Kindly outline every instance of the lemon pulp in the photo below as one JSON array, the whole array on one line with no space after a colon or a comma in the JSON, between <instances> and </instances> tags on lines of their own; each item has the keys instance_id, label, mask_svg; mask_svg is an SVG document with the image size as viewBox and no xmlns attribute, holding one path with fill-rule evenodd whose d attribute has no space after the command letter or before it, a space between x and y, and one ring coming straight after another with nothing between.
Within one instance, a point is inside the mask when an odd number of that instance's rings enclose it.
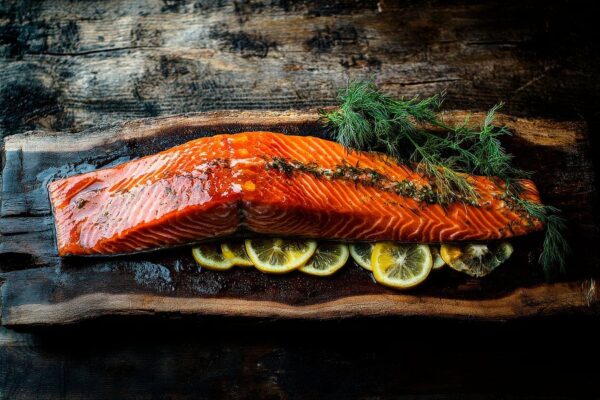
<instances>
[{"instance_id":1,"label":"lemon pulp","mask_svg":"<svg viewBox=\"0 0 600 400\"><path fill-rule=\"evenodd\" d=\"M344 266L349 256L348 245L337 243L322 243L317 246L316 251L304 265L299 267L300 271L310 275L323 276L330 276Z\"/></svg>"},{"instance_id":2,"label":"lemon pulp","mask_svg":"<svg viewBox=\"0 0 600 400\"><path fill-rule=\"evenodd\" d=\"M375 243L357 243L349 245L349 250L350 254L356 263L363 268L369 271L372 271L371 260L372 253Z\"/></svg>"},{"instance_id":3,"label":"lemon pulp","mask_svg":"<svg viewBox=\"0 0 600 400\"><path fill-rule=\"evenodd\" d=\"M400 244L389 242L380 242L375 245L371 259L371 263L373 270L373 274L377 282L390 287L401 289L413 287L424 281L430 273L433 263L431 253L428 245L408 244Z\"/></svg>"},{"instance_id":4,"label":"lemon pulp","mask_svg":"<svg viewBox=\"0 0 600 400\"><path fill-rule=\"evenodd\" d=\"M234 265L245 267L254 266L248 255L246 251L245 244L244 240L232 240L221 243L221 251L225 258L230 259Z\"/></svg>"},{"instance_id":5,"label":"lemon pulp","mask_svg":"<svg viewBox=\"0 0 600 400\"><path fill-rule=\"evenodd\" d=\"M441 256L440 251L440 247L436 245L429 245L430 250L432 255L433 261L432 269L439 269L443 267L446 263L442 257Z\"/></svg>"},{"instance_id":6,"label":"lemon pulp","mask_svg":"<svg viewBox=\"0 0 600 400\"><path fill-rule=\"evenodd\" d=\"M224 256L218 243L206 243L193 247L192 254L196 262L203 267L212 270L221 271L230 269L234 264L231 259L229 259Z\"/></svg>"},{"instance_id":7,"label":"lemon pulp","mask_svg":"<svg viewBox=\"0 0 600 400\"><path fill-rule=\"evenodd\" d=\"M503 241L501 242L484 244L478 243L469 243L461 245L453 245L445 244L441 246L440 255L449 266L454 269L474 277L482 277L487 275L504 262L513 254L513 246L509 242Z\"/></svg>"},{"instance_id":8,"label":"lemon pulp","mask_svg":"<svg viewBox=\"0 0 600 400\"><path fill-rule=\"evenodd\" d=\"M272 273L285 273L296 269L308 261L315 251L317 247L317 243L313 240L289 240L278 238L257 238L255 239L245 239L245 245L246 251L250 259L256 268L263 272Z\"/></svg>"}]
</instances>

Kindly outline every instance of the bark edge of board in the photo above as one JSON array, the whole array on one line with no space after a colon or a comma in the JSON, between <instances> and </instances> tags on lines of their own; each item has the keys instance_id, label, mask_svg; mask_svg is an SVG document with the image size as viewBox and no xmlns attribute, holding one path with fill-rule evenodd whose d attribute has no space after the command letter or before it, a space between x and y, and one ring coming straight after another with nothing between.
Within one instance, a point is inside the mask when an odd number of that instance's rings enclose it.
<instances>
[{"instance_id":1,"label":"bark edge of board","mask_svg":"<svg viewBox=\"0 0 600 400\"><path fill-rule=\"evenodd\" d=\"M177 298L162 296L150 296L142 294L108 294L98 293L82 296L60 304L30 304L2 310L0 322L6 326L27 325L31 326L54 325L63 325L108 315L212 315L223 315L241 317L286 319L306 319L321 320L341 318L394 316L405 317L418 316L432 318L458 318L497 321L530 317L558 315L570 312L593 315L600 314L600 294L596 288L596 281L591 278L581 282L546 284L530 288L521 288L501 298L485 300L472 300L424 298L401 294L395 295L366 295L352 296L313 305L297 306L268 301L214 298Z\"/></svg>"}]
</instances>

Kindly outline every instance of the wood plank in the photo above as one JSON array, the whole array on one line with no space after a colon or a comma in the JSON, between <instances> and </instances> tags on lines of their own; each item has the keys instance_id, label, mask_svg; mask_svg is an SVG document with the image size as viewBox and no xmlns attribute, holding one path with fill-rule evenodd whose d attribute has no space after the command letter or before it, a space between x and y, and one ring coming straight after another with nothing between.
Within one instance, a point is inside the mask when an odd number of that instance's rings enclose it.
<instances>
[{"instance_id":1,"label":"wood plank","mask_svg":"<svg viewBox=\"0 0 600 400\"><path fill-rule=\"evenodd\" d=\"M185 298L140 294L115 294L95 293L80 296L74 299L47 304L32 303L2 308L1 323L6 326L25 325L54 325L67 324L108 315L146 315L150 314L189 315L225 315L235 317L271 318L334 319L356 317L407 316L418 316L432 318L465 318L485 320L504 320L518 318L550 316L558 314L574 314L597 315L600 311L600 299L594 278L583 282L542 285L526 289L520 288L499 299L479 300L462 300L398 294L390 295L366 295L345 297L335 300L300 306L268 301L248 300L241 298Z\"/></svg>"},{"instance_id":2,"label":"wood plank","mask_svg":"<svg viewBox=\"0 0 600 400\"><path fill-rule=\"evenodd\" d=\"M6 110L0 121L0 136L35 129L79 131L87 127L118 120L214 109L279 109L312 107L333 104L337 90L350 78L374 78L383 88L398 96L428 95L448 89L448 106L484 109L499 101L506 101L509 113L552 116L558 111L572 118L595 109L583 92L598 93L599 83L593 78L598 54L580 43L593 33L593 14L560 0L546 3L544 9L529 4L481 1L456 4L433 2L404 3L375 1L246 1L242 2L200 1L176 1L173 7L160 0L108 1L93 6L62 0L37 3L25 11L18 1L8 1L3 13L4 37L0 62L0 109ZM580 17L576 22L563 17L574 13ZM573 44L585 47L582 51L572 52ZM575 74L570 66L579 62L580 69ZM532 51L541 46L544 51Z\"/></svg>"},{"instance_id":3,"label":"wood plank","mask_svg":"<svg viewBox=\"0 0 600 400\"><path fill-rule=\"evenodd\" d=\"M267 276L256 271L236 270L226 273L198 271L187 249L177 249L127 257L59 259L56 253L46 185L52 179L110 165L155 152L198 137L217 133L253 130L272 130L290 134L328 136L318 123L319 115L315 110L301 111L228 111L190 114L139 120L99 127L75 134L34 132L10 136L5 141L5 159L0 220L0 272L0 279L4 281L0 293L2 323L7 325L64 323L107 314L183 313L247 315L295 318L332 318L359 315L422 315L490 319L505 319L566 312L594 313L598 311L595 279L599 257L594 245L597 241L597 229L593 224L594 175L587 153L588 145L585 124L516 118L502 115L498 119L515 133L508 144L520 166L536 171L535 179L545 201L563 208L575 238L575 256L570 262L576 271L563 283L545 284L535 261L541 238L537 235L514 240L517 253L508 263L486 279L472 279L449 270L433 273L426 283L411 292L399 293L373 283L368 273L352 263L330 279L320 279L296 273L281 277ZM463 120L468 113L452 110L443 116L449 122ZM482 120L485 114L471 114L474 125Z\"/></svg>"}]
</instances>

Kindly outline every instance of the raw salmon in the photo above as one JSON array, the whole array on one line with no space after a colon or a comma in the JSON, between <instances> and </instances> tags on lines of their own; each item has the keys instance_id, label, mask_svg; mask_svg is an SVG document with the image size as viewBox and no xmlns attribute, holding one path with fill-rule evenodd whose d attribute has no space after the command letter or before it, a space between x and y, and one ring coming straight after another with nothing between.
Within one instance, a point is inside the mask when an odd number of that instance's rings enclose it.
<instances>
[{"instance_id":1,"label":"raw salmon","mask_svg":"<svg viewBox=\"0 0 600 400\"><path fill-rule=\"evenodd\" d=\"M337 143L313 137L291 136L267 132L249 132L198 139L170 149L116 166L51 182L48 187L54 215L59 255L105 255L129 253L187 244L220 237L249 233L342 240L371 241L387 240L426 243L471 240L491 240L526 234L542 228L542 223L518 210L504 195L503 184L496 179L479 176L467 176L479 195L476 205L457 201L439 205L428 179L407 166L398 164L379 153L349 151ZM524 179L522 196L533 202L540 202L537 190L531 181Z\"/></svg>"}]
</instances>

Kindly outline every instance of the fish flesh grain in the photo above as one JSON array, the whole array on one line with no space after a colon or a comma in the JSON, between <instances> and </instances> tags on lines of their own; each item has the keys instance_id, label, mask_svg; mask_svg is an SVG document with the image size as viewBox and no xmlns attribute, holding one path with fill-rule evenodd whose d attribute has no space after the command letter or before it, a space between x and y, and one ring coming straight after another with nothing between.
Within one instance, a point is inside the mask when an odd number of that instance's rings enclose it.
<instances>
[{"instance_id":1,"label":"fish flesh grain","mask_svg":"<svg viewBox=\"0 0 600 400\"><path fill-rule=\"evenodd\" d=\"M453 201L442 203L429 179L407 165L399 164L380 153L351 151L334 142L313 137L293 136L268 132L247 132L197 139L161 152L112 167L53 181L48 186L53 213L59 255L116 255L189 244L227 236L256 234L351 241L394 241L429 243L499 239L526 234L543 228L543 223L525 213L506 195L502 181L489 177L465 175L478 194L476 202ZM521 197L537 204L540 200L535 184L523 179Z\"/></svg>"}]
</instances>

